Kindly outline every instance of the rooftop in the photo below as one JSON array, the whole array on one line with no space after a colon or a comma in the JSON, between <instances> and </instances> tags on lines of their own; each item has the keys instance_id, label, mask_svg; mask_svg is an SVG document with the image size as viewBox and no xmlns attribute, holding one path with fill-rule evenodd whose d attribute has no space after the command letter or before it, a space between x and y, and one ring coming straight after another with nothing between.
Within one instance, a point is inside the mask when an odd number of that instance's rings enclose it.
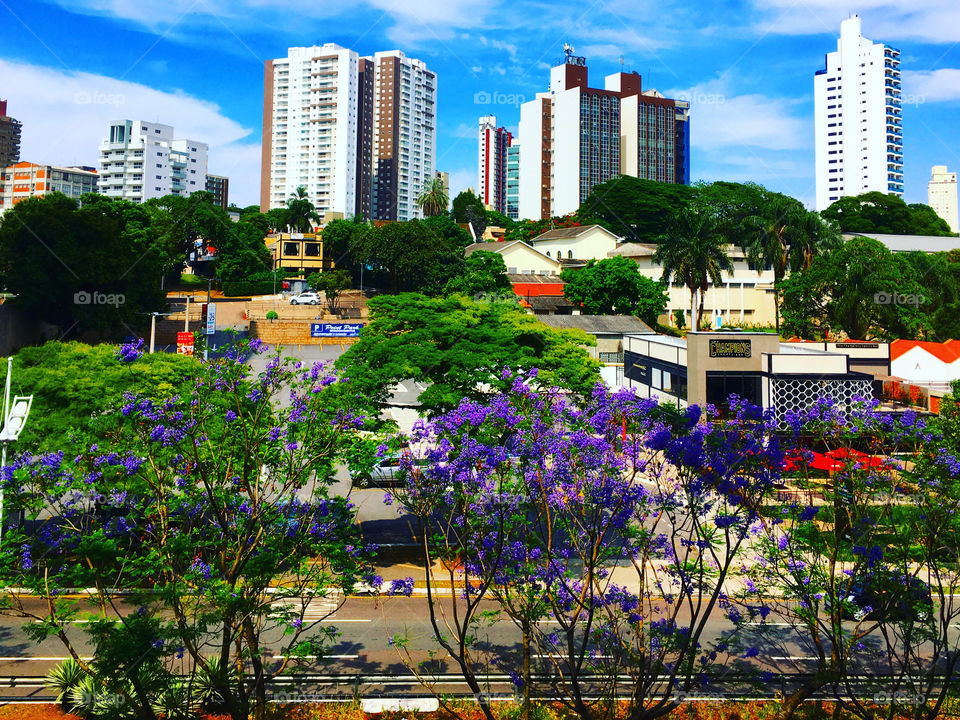
<instances>
[{"instance_id":1,"label":"rooftop","mask_svg":"<svg viewBox=\"0 0 960 720\"><path fill-rule=\"evenodd\" d=\"M645 323L635 316L623 315L554 315L539 318L543 323L555 328L561 329L576 328L593 335L628 334L655 335L654 331Z\"/></svg>"},{"instance_id":2,"label":"rooftop","mask_svg":"<svg viewBox=\"0 0 960 720\"><path fill-rule=\"evenodd\" d=\"M913 251L930 252L944 252L960 248L960 237L942 236L902 235L871 233L844 233L844 239L855 237L865 237L874 239L880 242L892 252L909 252Z\"/></svg>"},{"instance_id":3,"label":"rooftop","mask_svg":"<svg viewBox=\"0 0 960 720\"><path fill-rule=\"evenodd\" d=\"M550 240L576 238L590 231L599 230L610 235L615 237L615 235L601 226L595 224L591 225L574 226L563 228L554 228L532 239L533 243L543 240Z\"/></svg>"}]
</instances>

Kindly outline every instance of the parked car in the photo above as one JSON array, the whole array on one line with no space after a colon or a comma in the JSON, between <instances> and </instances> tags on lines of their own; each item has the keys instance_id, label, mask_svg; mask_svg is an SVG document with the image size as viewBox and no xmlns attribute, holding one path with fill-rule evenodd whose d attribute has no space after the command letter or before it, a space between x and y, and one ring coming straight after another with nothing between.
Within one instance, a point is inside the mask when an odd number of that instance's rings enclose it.
<instances>
[{"instance_id":1,"label":"parked car","mask_svg":"<svg viewBox=\"0 0 960 720\"><path fill-rule=\"evenodd\" d=\"M373 467L370 472L361 472L351 475L352 483L359 488L375 487L390 487L401 485L406 479L408 471L405 467L401 467L401 458L394 456L380 459ZM424 460L415 460L413 464L420 465L426 464Z\"/></svg>"},{"instance_id":2,"label":"parked car","mask_svg":"<svg viewBox=\"0 0 960 720\"><path fill-rule=\"evenodd\" d=\"M317 305L321 302L319 294L314 291L308 291L295 295L290 298L290 305L302 305L306 304L311 305Z\"/></svg>"},{"instance_id":3,"label":"parked car","mask_svg":"<svg viewBox=\"0 0 960 720\"><path fill-rule=\"evenodd\" d=\"M856 579L850 587L850 594L847 598L848 604L843 608L842 617L849 620L856 619L856 613L851 611L851 604L860 610L870 608L862 619L874 621L916 621L923 622L928 619L932 601L929 586L918 577L900 575L896 573L883 573Z\"/></svg>"}]
</instances>

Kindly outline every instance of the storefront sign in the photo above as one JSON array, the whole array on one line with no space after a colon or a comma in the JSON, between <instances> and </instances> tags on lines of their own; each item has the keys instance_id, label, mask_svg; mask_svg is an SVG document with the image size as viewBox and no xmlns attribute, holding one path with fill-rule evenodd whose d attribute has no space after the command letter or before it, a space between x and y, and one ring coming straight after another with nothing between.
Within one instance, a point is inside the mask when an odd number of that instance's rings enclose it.
<instances>
[{"instance_id":1,"label":"storefront sign","mask_svg":"<svg viewBox=\"0 0 960 720\"><path fill-rule=\"evenodd\" d=\"M192 333L188 332L177 332L177 353L179 354L191 356L194 354L194 337Z\"/></svg>"},{"instance_id":2,"label":"storefront sign","mask_svg":"<svg viewBox=\"0 0 960 720\"><path fill-rule=\"evenodd\" d=\"M751 341L742 339L709 339L709 356L712 358L751 358Z\"/></svg>"},{"instance_id":3,"label":"storefront sign","mask_svg":"<svg viewBox=\"0 0 960 720\"><path fill-rule=\"evenodd\" d=\"M879 349L879 343L858 343L844 342L842 343L837 343L837 349Z\"/></svg>"},{"instance_id":4,"label":"storefront sign","mask_svg":"<svg viewBox=\"0 0 960 720\"><path fill-rule=\"evenodd\" d=\"M311 326L311 337L358 337L363 326L361 323L344 323L340 324L324 323L313 323Z\"/></svg>"}]
</instances>

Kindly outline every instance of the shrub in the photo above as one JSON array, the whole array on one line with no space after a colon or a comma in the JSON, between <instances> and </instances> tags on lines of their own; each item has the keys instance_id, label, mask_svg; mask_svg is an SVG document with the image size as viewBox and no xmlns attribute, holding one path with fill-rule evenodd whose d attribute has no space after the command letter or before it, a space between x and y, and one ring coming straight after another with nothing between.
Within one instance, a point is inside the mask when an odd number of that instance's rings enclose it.
<instances>
[{"instance_id":1,"label":"shrub","mask_svg":"<svg viewBox=\"0 0 960 720\"><path fill-rule=\"evenodd\" d=\"M276 311L271 310L266 313L266 319L271 320L275 320L279 317Z\"/></svg>"}]
</instances>

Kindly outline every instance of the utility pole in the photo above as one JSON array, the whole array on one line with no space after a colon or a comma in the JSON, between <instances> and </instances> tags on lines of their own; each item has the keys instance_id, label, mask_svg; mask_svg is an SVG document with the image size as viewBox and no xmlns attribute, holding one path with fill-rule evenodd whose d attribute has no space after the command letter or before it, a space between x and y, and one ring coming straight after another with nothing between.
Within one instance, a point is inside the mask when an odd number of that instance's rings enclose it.
<instances>
[{"instance_id":1,"label":"utility pole","mask_svg":"<svg viewBox=\"0 0 960 720\"><path fill-rule=\"evenodd\" d=\"M154 353L155 339L155 329L157 313L153 312L155 313L151 313L151 327L150 334L149 353L152 354Z\"/></svg>"}]
</instances>

